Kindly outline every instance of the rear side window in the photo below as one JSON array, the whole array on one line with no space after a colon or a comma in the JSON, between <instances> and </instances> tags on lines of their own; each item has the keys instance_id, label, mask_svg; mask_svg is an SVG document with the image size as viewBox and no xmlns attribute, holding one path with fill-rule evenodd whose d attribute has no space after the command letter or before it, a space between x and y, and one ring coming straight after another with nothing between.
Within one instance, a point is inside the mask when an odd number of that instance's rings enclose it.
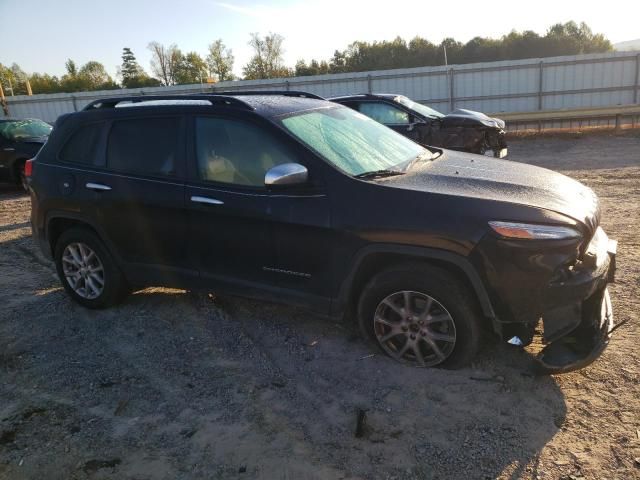
<instances>
[{"instance_id":1,"label":"rear side window","mask_svg":"<svg viewBox=\"0 0 640 480\"><path fill-rule=\"evenodd\" d=\"M60 153L59 158L62 162L91 165L95 163L95 159L98 154L98 150L104 125L104 123L95 123L86 125L77 130L65 144Z\"/></svg>"},{"instance_id":2,"label":"rear side window","mask_svg":"<svg viewBox=\"0 0 640 480\"><path fill-rule=\"evenodd\" d=\"M107 166L110 170L157 176L175 176L177 172L178 150L180 123L180 118L145 118L143 119L122 120L114 122L110 132L107 149Z\"/></svg>"}]
</instances>

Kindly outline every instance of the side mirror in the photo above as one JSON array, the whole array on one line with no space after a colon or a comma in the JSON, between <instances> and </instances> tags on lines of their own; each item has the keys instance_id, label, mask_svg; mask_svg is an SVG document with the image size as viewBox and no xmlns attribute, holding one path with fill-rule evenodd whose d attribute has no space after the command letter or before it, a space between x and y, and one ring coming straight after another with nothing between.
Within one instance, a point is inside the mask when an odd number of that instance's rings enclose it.
<instances>
[{"instance_id":1,"label":"side mirror","mask_svg":"<svg viewBox=\"0 0 640 480\"><path fill-rule=\"evenodd\" d=\"M308 170L302 165L295 163L285 163L273 167L265 173L265 186L281 186L300 185L306 183L308 179Z\"/></svg>"}]
</instances>

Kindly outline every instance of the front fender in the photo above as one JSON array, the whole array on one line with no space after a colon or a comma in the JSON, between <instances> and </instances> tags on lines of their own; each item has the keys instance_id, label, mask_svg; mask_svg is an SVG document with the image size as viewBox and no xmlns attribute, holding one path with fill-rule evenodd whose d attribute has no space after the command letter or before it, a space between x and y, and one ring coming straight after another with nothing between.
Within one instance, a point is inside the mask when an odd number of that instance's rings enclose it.
<instances>
[{"instance_id":1,"label":"front fender","mask_svg":"<svg viewBox=\"0 0 640 480\"><path fill-rule=\"evenodd\" d=\"M363 265L373 256L389 254L429 261L430 260L448 265L464 276L472 287L484 314L487 318L495 319L495 313L486 290L479 275L469 260L458 254L438 249L392 244L374 244L362 248L354 256L350 264L348 272L340 286L338 294L332 303L331 316L335 318L341 318L347 310L354 291L358 274Z\"/></svg>"}]
</instances>

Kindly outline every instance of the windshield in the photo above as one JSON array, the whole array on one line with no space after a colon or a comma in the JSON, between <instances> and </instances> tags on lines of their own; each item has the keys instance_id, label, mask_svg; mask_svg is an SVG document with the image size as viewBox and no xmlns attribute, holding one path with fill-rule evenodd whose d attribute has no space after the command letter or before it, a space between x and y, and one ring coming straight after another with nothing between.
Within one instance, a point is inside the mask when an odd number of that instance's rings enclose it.
<instances>
[{"instance_id":1,"label":"windshield","mask_svg":"<svg viewBox=\"0 0 640 480\"><path fill-rule=\"evenodd\" d=\"M298 113L280 120L286 129L328 161L343 171L353 176L380 170L400 170L419 156L429 151L403 136L362 114L348 108L337 106Z\"/></svg>"},{"instance_id":2,"label":"windshield","mask_svg":"<svg viewBox=\"0 0 640 480\"><path fill-rule=\"evenodd\" d=\"M413 101L406 97L402 96L399 96L395 98L397 102L425 116L433 118L441 118L445 115L429 107Z\"/></svg>"},{"instance_id":3,"label":"windshield","mask_svg":"<svg viewBox=\"0 0 640 480\"><path fill-rule=\"evenodd\" d=\"M20 120L16 121L0 122L0 134L10 140L18 140L28 138L48 136L53 128L50 125L40 120Z\"/></svg>"}]
</instances>

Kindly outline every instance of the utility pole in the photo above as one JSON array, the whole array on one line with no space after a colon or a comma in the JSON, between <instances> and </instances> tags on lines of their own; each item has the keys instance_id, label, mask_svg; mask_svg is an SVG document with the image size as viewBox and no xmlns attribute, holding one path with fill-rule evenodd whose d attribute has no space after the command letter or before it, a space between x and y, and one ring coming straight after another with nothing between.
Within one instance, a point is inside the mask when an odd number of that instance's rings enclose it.
<instances>
[{"instance_id":1,"label":"utility pole","mask_svg":"<svg viewBox=\"0 0 640 480\"><path fill-rule=\"evenodd\" d=\"M443 44L444 54L445 67L446 66L448 66L447 53L446 49L446 45Z\"/></svg>"}]
</instances>

